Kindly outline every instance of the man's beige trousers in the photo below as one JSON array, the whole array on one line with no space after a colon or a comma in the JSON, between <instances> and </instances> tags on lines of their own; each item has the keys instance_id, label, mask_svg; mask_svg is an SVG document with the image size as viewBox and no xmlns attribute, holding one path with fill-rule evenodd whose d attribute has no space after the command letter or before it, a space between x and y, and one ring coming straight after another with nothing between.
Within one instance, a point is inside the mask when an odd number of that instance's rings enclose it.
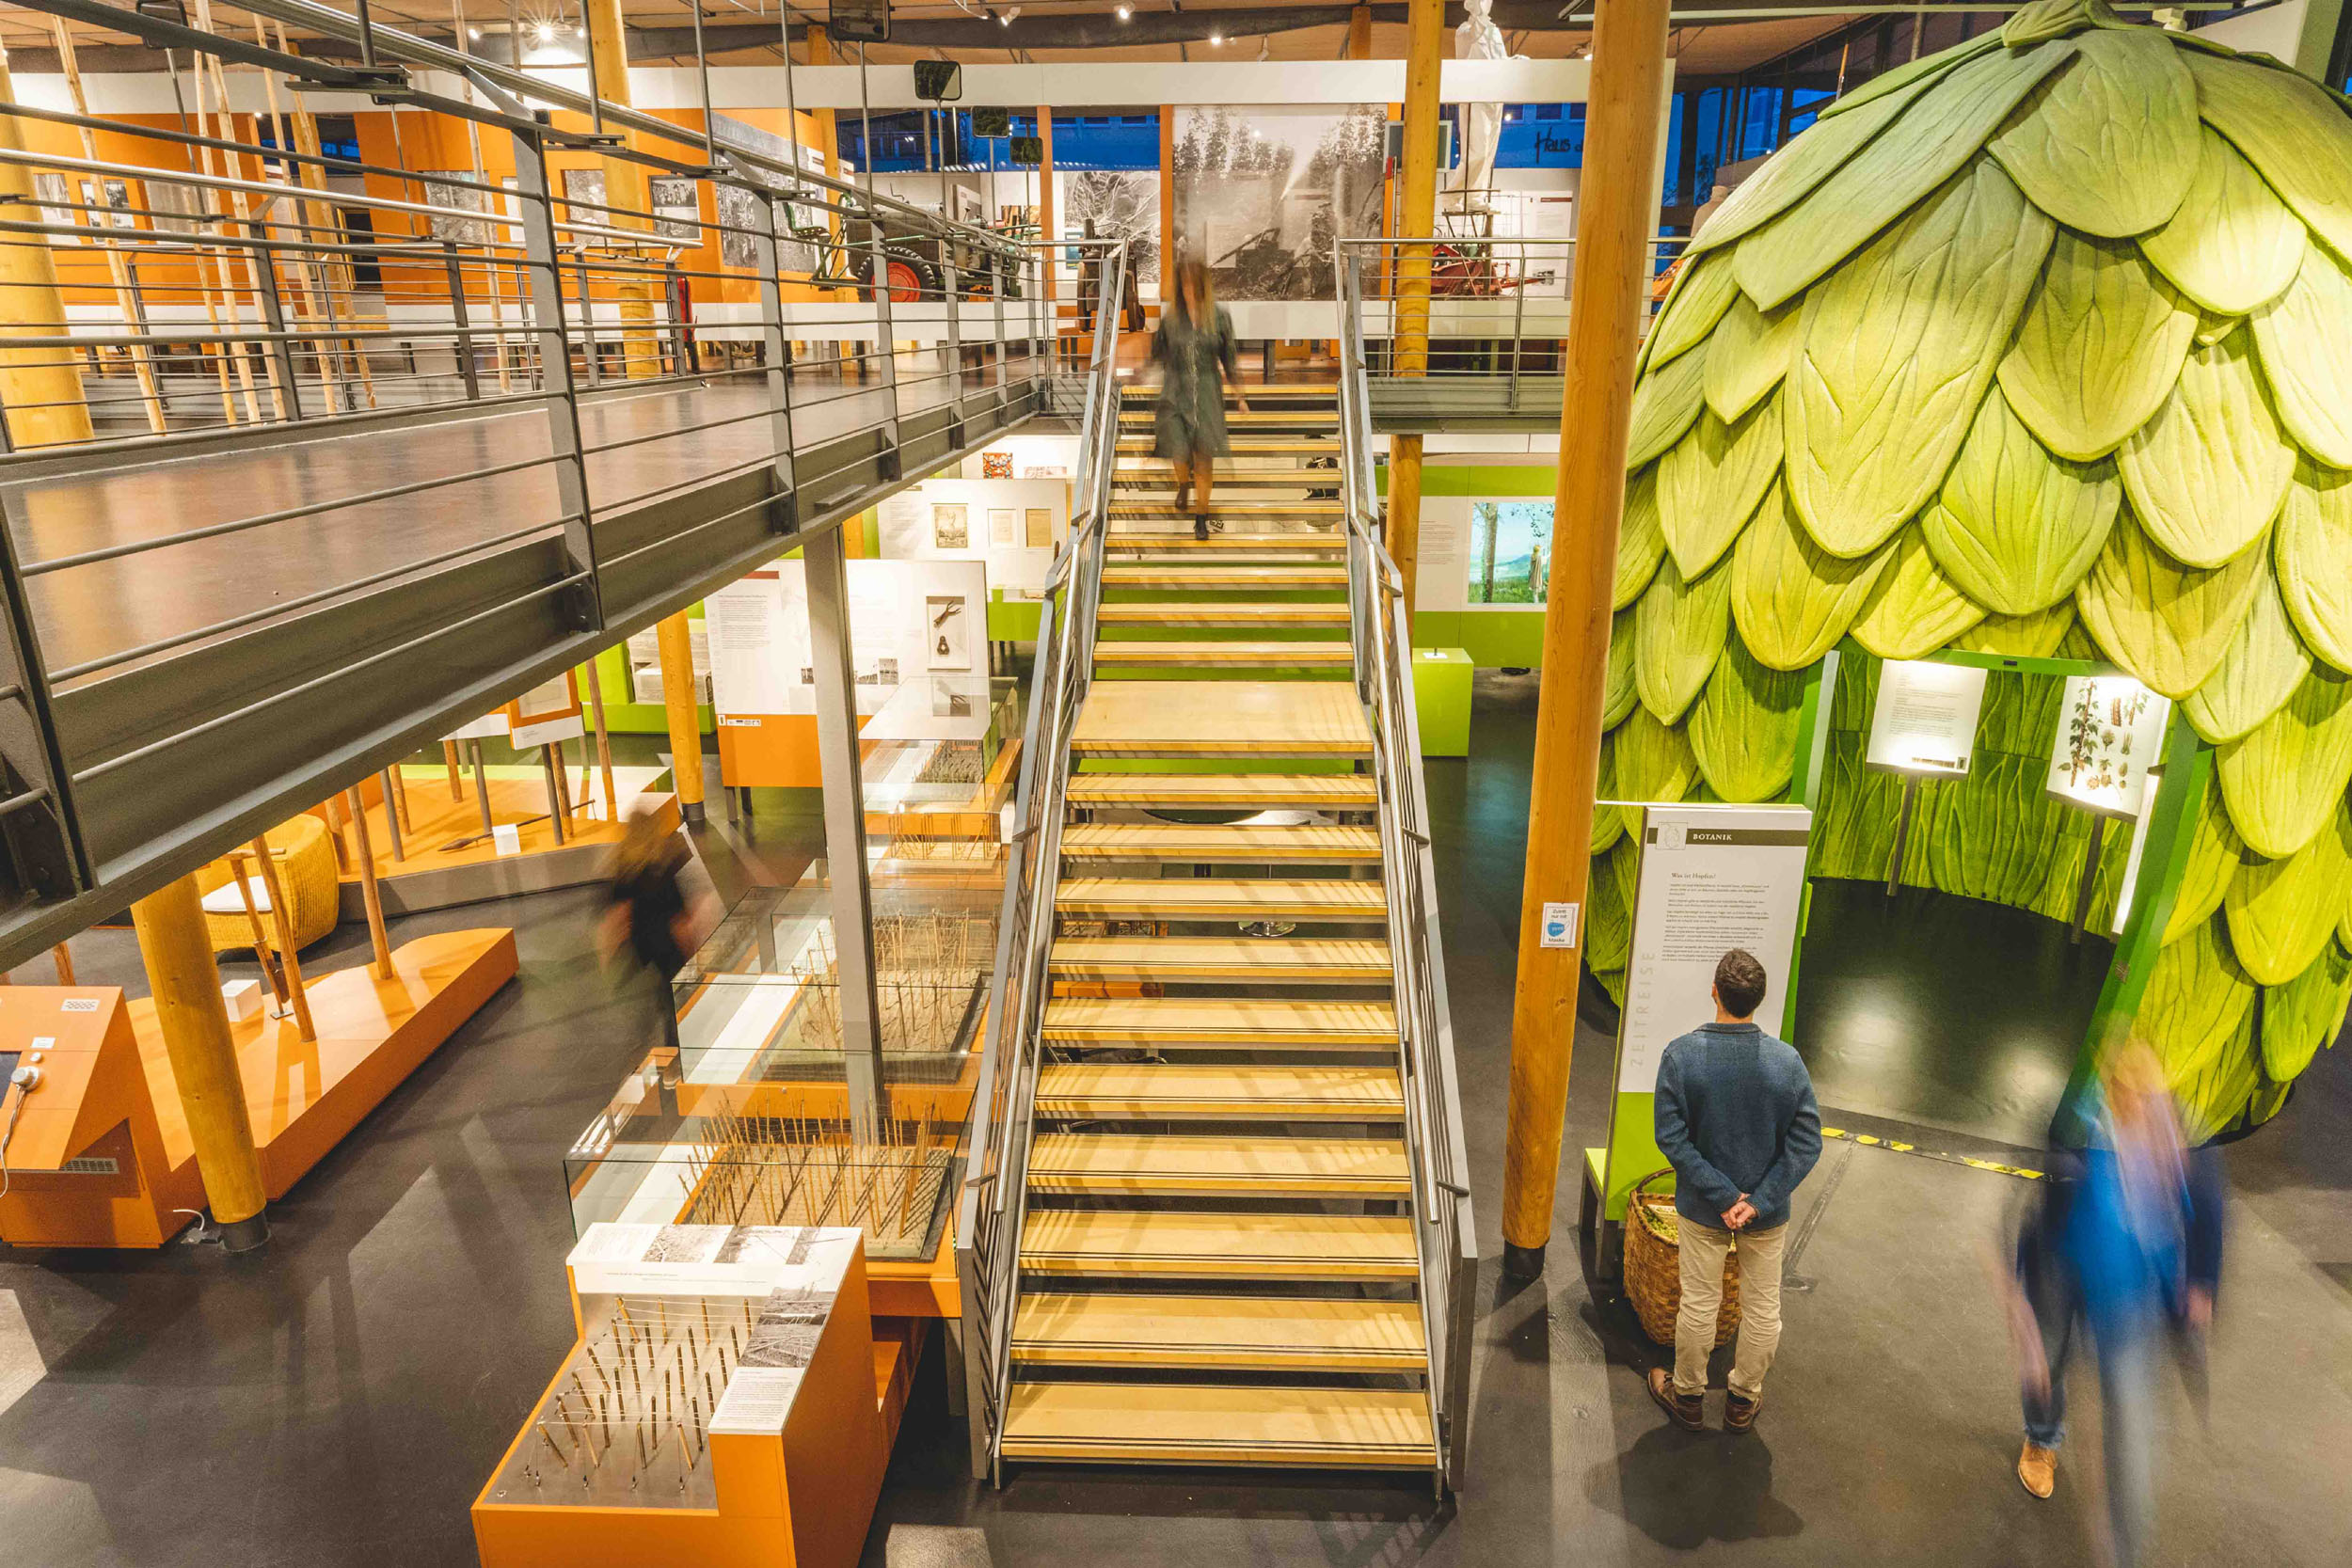
<instances>
[{"instance_id":1,"label":"man's beige trousers","mask_svg":"<svg viewBox=\"0 0 2352 1568\"><path fill-rule=\"evenodd\" d=\"M1701 1225L1678 1214L1680 1300L1676 1337L1675 1390L1685 1397L1703 1394L1721 1302L1726 1256L1736 1244L1739 1261L1740 1323L1735 1364L1728 1380L1730 1388L1744 1399L1760 1400L1764 1379L1774 1358L1781 1331L1780 1297L1783 1256L1788 1226L1737 1232Z\"/></svg>"}]
</instances>

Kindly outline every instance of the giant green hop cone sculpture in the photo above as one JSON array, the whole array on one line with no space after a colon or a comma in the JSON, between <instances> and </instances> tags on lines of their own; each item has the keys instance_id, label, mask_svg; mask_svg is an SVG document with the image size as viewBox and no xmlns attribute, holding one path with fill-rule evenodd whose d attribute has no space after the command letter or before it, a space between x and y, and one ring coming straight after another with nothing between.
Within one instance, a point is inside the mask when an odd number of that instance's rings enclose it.
<instances>
[{"instance_id":1,"label":"giant green hop cone sculpture","mask_svg":"<svg viewBox=\"0 0 2352 1568\"><path fill-rule=\"evenodd\" d=\"M1843 639L1879 657L1914 658L1943 647L2106 657L2165 695L2217 752L2196 873L2140 1015L2197 1120L2209 1132L2267 1117L2331 1028L2352 982L2352 824L2344 800L2352 774L2352 113L2336 94L2269 59L2118 19L2102 0L2043 0L1985 36L1893 72L1839 101L1735 191L1702 230L1643 351L1628 461L1644 527L1626 529L1614 595L1631 668L1606 748L1618 798L1762 800L1786 792L1796 738L1792 677ZM1911 880L2065 914L2086 840L2041 800L2035 764L2050 732L2024 724L2005 746L1989 709L1977 774L1927 799L1904 873ZM1833 730L1817 874L1865 876L1892 799L1859 768L1859 736ZM1619 986L1626 890L1610 832L1592 895L1596 974ZM1876 667L1857 658L1844 721ZM2056 695L2020 687L2014 702L2047 706ZM2101 867L2103 903L2121 866Z\"/></svg>"}]
</instances>

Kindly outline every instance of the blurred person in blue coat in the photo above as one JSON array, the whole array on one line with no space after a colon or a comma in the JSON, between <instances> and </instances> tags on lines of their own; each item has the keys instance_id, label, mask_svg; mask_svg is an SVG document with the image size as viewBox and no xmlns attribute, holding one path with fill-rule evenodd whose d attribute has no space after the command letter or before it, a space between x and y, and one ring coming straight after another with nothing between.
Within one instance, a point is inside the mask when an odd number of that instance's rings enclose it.
<instances>
[{"instance_id":1,"label":"blurred person in blue coat","mask_svg":"<svg viewBox=\"0 0 2352 1568\"><path fill-rule=\"evenodd\" d=\"M2036 1498L2052 1496L2066 1412L2065 1374L2083 1334L2090 1336L2101 1383L2111 1560L2122 1568L2144 1561L2153 1529L2154 1381L2169 1336L2194 1367L2201 1367L2205 1336L2212 1322L2222 1252L2223 1175L2217 1147L2190 1148L2160 1063L2146 1043L2134 1038L2105 1062L2082 1113L2088 1134L2080 1148L2054 1148L2040 1201L2017 1241L2010 1322L2019 1353L2026 1434L2016 1475Z\"/></svg>"}]
</instances>

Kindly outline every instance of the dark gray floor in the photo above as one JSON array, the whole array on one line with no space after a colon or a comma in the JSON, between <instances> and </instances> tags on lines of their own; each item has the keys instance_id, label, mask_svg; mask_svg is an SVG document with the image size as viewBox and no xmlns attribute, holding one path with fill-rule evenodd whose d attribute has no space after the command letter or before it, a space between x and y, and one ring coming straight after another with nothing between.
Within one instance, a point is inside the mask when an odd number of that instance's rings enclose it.
<instances>
[{"instance_id":1,"label":"dark gray floor","mask_svg":"<svg viewBox=\"0 0 2352 1568\"><path fill-rule=\"evenodd\" d=\"M257 1259L182 1245L153 1256L0 1252L0 1289L21 1303L49 1370L0 1418L0 1568L472 1563L466 1507L571 1337L559 1267L571 1238L560 1174L563 1150L637 1052L633 1027L583 957L590 899L575 893L408 923L407 930L505 919L519 924L525 973L274 1212L278 1240ZM1986 1278L1985 1248L2022 1190L2013 1180L1844 1143L1803 1191L1783 1355L1758 1432L1746 1440L1664 1431L1637 1383L1649 1355L1620 1307L1595 1304L1575 1251L1573 1188L1563 1189L1547 1277L1521 1290L1483 1283L1470 1487L1458 1503L1433 1506L1424 1480L1021 1468L1000 1493L969 1482L961 1427L946 1418L937 1353L929 1356L866 1556L872 1565L1177 1565L1852 1564L1924 1560L1947 1568L2053 1568L2093 1561L2095 1392L2082 1380L2083 1412L2057 1500L2036 1504L2008 1477L2017 1433L2004 1344ZM2352 1256L2342 1190L2352 1181L2352 1050L2324 1055L2280 1122L2229 1152L2237 1202L2208 1432L2175 1389L2159 1564L2336 1568L2352 1559L2341 1456L2352 1441ZM1492 1258L1533 683L1482 676L1471 761L1432 764L1430 792L1482 1247ZM816 833L805 801L763 794L750 839L723 827L703 840L721 890L796 876ZM1571 1090L1570 1146L1600 1134L1608 1042L1584 1037ZM75 945L91 978L137 980L128 934L92 933Z\"/></svg>"}]
</instances>

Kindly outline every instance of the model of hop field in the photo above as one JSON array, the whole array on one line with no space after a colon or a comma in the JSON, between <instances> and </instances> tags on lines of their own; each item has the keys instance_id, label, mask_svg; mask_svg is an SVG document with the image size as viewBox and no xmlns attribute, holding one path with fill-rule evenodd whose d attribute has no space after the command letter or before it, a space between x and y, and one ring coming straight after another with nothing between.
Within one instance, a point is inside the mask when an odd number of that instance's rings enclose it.
<instances>
[{"instance_id":1,"label":"model of hop field","mask_svg":"<svg viewBox=\"0 0 2352 1568\"><path fill-rule=\"evenodd\" d=\"M2117 19L2102 0L2044 0L1990 34L1879 78L1836 103L1735 191L1701 231L1644 349L1632 412L1601 774L1605 799L1772 800L1789 787L1805 670L1845 639L1876 657L1847 660L1840 721L1866 722L1877 658L1915 658L1943 648L2106 658L2168 697L2217 755L2190 867L2138 1020L2207 1131L2265 1119L2344 1017L2352 983L2352 113L2336 94L2270 59ZM2064 915L2087 836L2081 816L2042 798L2040 775L2057 697L2019 682L1987 711L1973 776L1923 803L1905 879ZM1832 736L1816 874L1881 876L1895 786L1859 770L1859 734ZM1590 965L1620 987L1632 855L1616 812L1597 814ZM2110 908L2121 854L2099 872Z\"/></svg>"}]
</instances>

